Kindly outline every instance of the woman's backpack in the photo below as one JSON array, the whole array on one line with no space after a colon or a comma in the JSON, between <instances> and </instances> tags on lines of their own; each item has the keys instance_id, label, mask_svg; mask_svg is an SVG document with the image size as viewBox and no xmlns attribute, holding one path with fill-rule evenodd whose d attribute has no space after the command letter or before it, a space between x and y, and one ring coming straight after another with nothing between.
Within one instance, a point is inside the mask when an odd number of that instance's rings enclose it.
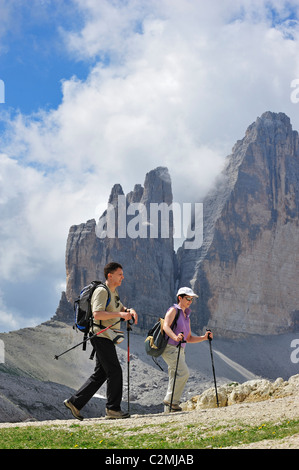
<instances>
[{"instance_id":1,"label":"woman's backpack","mask_svg":"<svg viewBox=\"0 0 299 470\"><path fill-rule=\"evenodd\" d=\"M169 338L163 330L164 320L163 318L160 318L153 326L148 332L148 335L145 341L145 349L148 355L155 357L159 357L164 351L166 347ZM180 309L178 309L174 320L171 326L171 329L174 329L176 325L180 313Z\"/></svg>"}]
</instances>

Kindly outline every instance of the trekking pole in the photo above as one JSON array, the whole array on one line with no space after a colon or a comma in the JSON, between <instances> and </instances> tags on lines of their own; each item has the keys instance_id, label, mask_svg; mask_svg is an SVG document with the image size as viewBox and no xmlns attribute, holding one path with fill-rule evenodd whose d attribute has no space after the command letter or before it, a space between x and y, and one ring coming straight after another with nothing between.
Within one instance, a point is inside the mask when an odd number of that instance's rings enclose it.
<instances>
[{"instance_id":1,"label":"trekking pole","mask_svg":"<svg viewBox=\"0 0 299 470\"><path fill-rule=\"evenodd\" d=\"M125 321L122 318L121 319L110 325L104 329L87 338L81 342L74 346L70 348L58 355L56 355L55 354L54 359L58 360L59 357L63 355L81 345L94 338L100 334L104 332L121 321Z\"/></svg>"},{"instance_id":2,"label":"trekking pole","mask_svg":"<svg viewBox=\"0 0 299 470\"><path fill-rule=\"evenodd\" d=\"M172 392L171 399L169 407L169 412L171 412L173 399L174 395L175 385L177 373L179 361L180 354L181 348L181 344L186 342L187 341L183 340L182 341L181 340L177 346L178 350L178 351L176 367L175 372L173 386ZM183 333L182 331L181 333Z\"/></svg>"},{"instance_id":3,"label":"trekking pole","mask_svg":"<svg viewBox=\"0 0 299 470\"><path fill-rule=\"evenodd\" d=\"M127 320L127 383L128 403L128 413L130 413L130 331L132 331L132 330L131 326L134 322L133 318L129 320Z\"/></svg>"},{"instance_id":4,"label":"trekking pole","mask_svg":"<svg viewBox=\"0 0 299 470\"><path fill-rule=\"evenodd\" d=\"M210 351L212 366L213 374L214 378L214 382L216 397L217 407L219 407L219 403L217 389L216 379L214 363L213 356L212 348L211 341L212 343L212 339L210 336L210 332L208 335ZM210 329L206 329L206 331L211 332L211 330Z\"/></svg>"}]
</instances>

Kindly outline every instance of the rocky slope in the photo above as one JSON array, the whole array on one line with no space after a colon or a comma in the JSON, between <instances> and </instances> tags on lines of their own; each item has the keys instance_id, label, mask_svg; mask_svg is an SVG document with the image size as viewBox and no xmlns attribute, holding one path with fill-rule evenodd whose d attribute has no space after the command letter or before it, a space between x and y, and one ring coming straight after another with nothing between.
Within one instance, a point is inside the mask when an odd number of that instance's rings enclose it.
<instances>
[{"instance_id":1,"label":"rocky slope","mask_svg":"<svg viewBox=\"0 0 299 470\"><path fill-rule=\"evenodd\" d=\"M94 367L94 361L89 360L90 346L85 353L80 346L63 355L57 361L53 358L82 341L82 335L75 332L72 327L60 322L51 321L33 328L27 328L12 332L0 334L0 338L5 343L5 363L0 365L0 422L16 422L32 419L44 420L53 419L68 419L72 417L62 403L69 397L73 389L77 389L92 372ZM263 377L275 382L278 376L285 381L298 373L298 363L291 361L291 354L297 352L290 346L296 337L293 333L287 335L261 336L232 340L223 340L217 337L213 341L213 355L218 388L228 383L243 383ZM166 365L162 359L158 360L164 370L160 370L145 352L144 345L144 337L132 330L130 334L130 406L133 413L151 414L163 411L162 401L167 387L168 378ZM187 344L186 355L190 375L183 397L184 402L214 387L209 343ZM84 409L84 416L91 418L105 415L105 385L98 393ZM123 370L124 382L123 409L128 407L127 368L127 338L118 348L118 353Z\"/></svg>"},{"instance_id":2,"label":"rocky slope","mask_svg":"<svg viewBox=\"0 0 299 470\"><path fill-rule=\"evenodd\" d=\"M242 385L234 382L217 387L217 396L216 393L216 389L212 387L208 389L200 395L193 397L182 405L183 410L186 411L196 409L200 409L221 407L230 406L239 403L247 403L268 400L274 398L279 398L299 394L299 373L297 375L290 377L288 381L284 381L281 377L276 379L274 382L264 379L256 379L244 382Z\"/></svg>"}]
</instances>

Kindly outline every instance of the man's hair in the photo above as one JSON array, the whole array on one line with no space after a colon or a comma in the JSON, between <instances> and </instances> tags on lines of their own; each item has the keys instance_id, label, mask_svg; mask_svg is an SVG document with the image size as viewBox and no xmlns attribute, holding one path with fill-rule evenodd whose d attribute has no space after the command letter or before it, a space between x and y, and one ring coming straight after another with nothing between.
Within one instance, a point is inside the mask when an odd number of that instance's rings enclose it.
<instances>
[{"instance_id":1,"label":"man's hair","mask_svg":"<svg viewBox=\"0 0 299 470\"><path fill-rule=\"evenodd\" d=\"M123 269L121 265L119 263L115 262L109 262L104 268L104 275L106 280L108 278L108 274L113 272L120 268L121 269Z\"/></svg>"}]
</instances>

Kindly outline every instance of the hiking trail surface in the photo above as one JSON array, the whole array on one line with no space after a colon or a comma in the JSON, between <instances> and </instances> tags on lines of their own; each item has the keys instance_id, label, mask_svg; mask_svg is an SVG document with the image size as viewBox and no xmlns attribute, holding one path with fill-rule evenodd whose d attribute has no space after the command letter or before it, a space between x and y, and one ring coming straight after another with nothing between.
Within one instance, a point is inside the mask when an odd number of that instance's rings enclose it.
<instances>
[{"instance_id":1,"label":"hiking trail surface","mask_svg":"<svg viewBox=\"0 0 299 470\"><path fill-rule=\"evenodd\" d=\"M293 387L288 389L288 383L284 382L285 393L290 393L290 395L274 398L270 398L259 401L247 401L217 408L208 408L172 413L149 414L145 415L136 414L125 420L107 420L103 417L85 419L81 421L71 419L65 420L51 420L16 423L0 423L0 428L35 426L48 426L67 430L75 424L81 426L97 426L105 425L106 431L102 433L102 438L110 437L113 430L117 428L117 435L122 436L120 444L128 435L144 433L160 433L162 424L167 424L171 435L172 428L178 429L178 424L183 433L187 426L193 426L194 432L200 433L203 438L212 432L215 428L234 429L250 426L265 426L269 423L278 425L291 420L299 419L299 375L293 378ZM299 449L299 433L279 439L266 439L248 444L241 444L230 448L243 449Z\"/></svg>"}]
</instances>

